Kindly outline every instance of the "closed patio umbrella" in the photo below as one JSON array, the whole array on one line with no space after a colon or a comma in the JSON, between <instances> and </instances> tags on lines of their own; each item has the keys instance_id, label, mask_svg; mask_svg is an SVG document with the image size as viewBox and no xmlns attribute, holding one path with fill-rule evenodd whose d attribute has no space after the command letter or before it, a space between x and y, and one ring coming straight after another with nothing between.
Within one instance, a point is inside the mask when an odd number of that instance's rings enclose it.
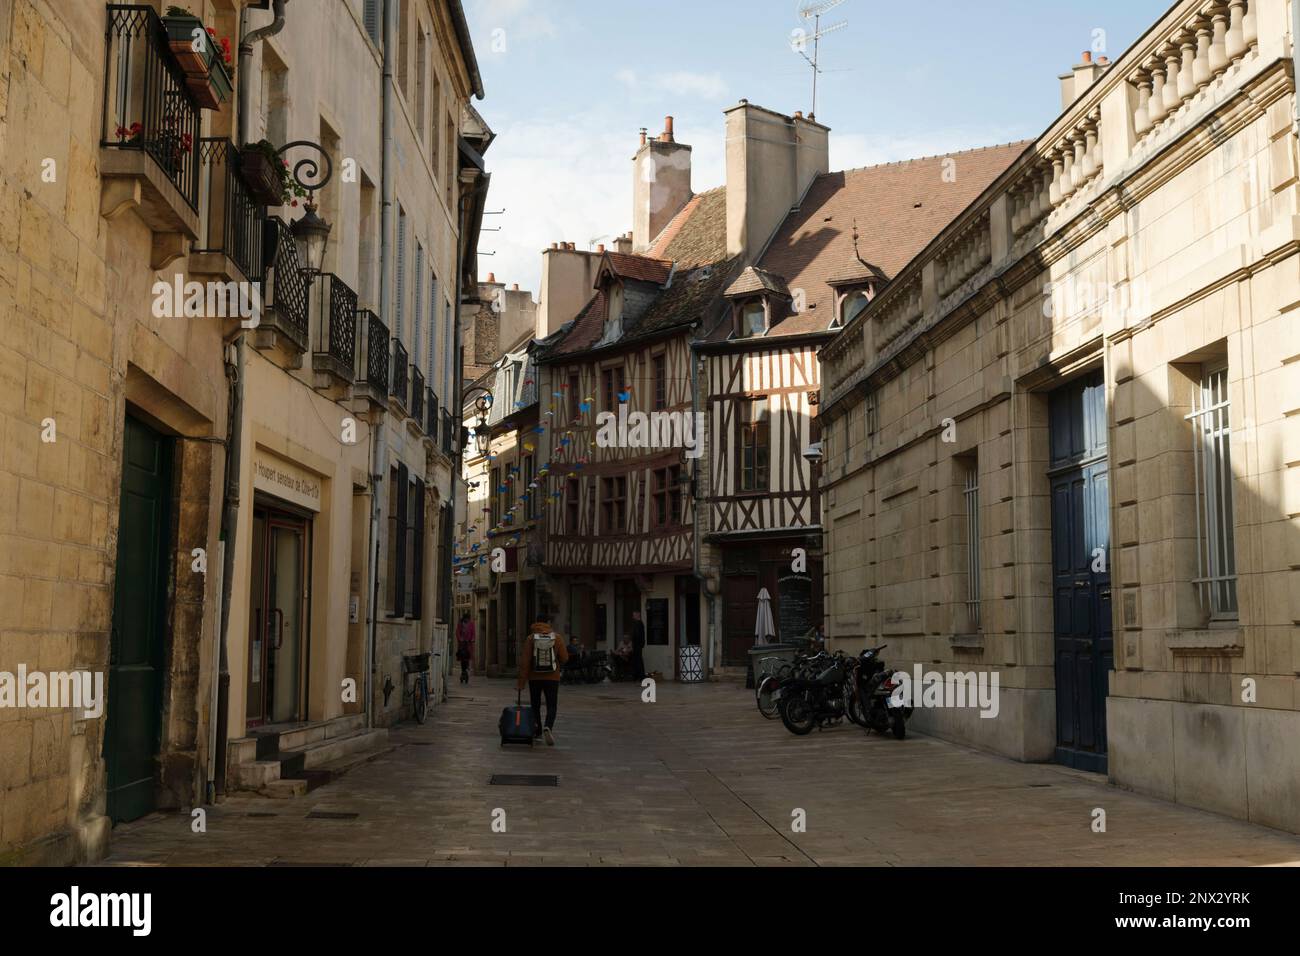
<instances>
[{"instance_id":1,"label":"closed patio umbrella","mask_svg":"<svg viewBox=\"0 0 1300 956\"><path fill-rule=\"evenodd\" d=\"M758 601L755 630L756 644L767 643L776 636L774 621L771 606L771 598L766 588L762 588L758 595Z\"/></svg>"}]
</instances>

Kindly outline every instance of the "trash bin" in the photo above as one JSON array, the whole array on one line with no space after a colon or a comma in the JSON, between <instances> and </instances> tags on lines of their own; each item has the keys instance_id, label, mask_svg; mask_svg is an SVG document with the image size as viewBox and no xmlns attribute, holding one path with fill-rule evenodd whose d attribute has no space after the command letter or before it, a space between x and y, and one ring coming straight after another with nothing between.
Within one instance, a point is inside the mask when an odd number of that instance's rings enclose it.
<instances>
[{"instance_id":1,"label":"trash bin","mask_svg":"<svg viewBox=\"0 0 1300 956\"><path fill-rule=\"evenodd\" d=\"M760 644L753 646L749 651L746 681L746 688L753 689L779 662L792 663L797 652L803 649L803 645L792 642L779 642L781 643ZM768 657L776 660L765 661Z\"/></svg>"}]
</instances>

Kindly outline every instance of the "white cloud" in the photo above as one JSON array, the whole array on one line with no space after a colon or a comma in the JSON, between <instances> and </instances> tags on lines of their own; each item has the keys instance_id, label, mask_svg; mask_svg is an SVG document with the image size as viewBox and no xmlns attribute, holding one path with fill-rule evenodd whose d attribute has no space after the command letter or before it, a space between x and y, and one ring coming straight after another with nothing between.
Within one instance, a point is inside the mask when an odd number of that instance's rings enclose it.
<instances>
[{"instance_id":1,"label":"white cloud","mask_svg":"<svg viewBox=\"0 0 1300 956\"><path fill-rule=\"evenodd\" d=\"M535 0L473 0L469 13L470 22L484 31L504 30L507 44L512 39L554 38L560 33L557 25Z\"/></svg>"},{"instance_id":2,"label":"white cloud","mask_svg":"<svg viewBox=\"0 0 1300 956\"><path fill-rule=\"evenodd\" d=\"M622 108L612 115L599 111L569 114L561 118L528 116L496 126L497 137L485 158L493 178L486 206L492 210L505 209L505 215L485 217L484 226L502 228L501 232L482 233L478 250L496 255L479 257L479 274L484 277L492 271L500 282L519 282L521 287L540 295L541 254L552 242L567 241L584 250L599 242L611 245L614 238L631 229L633 176L632 160L637 148L637 132ZM676 126L677 141L692 144L693 184L697 192L723 184L723 118L712 109L702 112L700 124L679 113Z\"/></svg>"},{"instance_id":3,"label":"white cloud","mask_svg":"<svg viewBox=\"0 0 1300 956\"><path fill-rule=\"evenodd\" d=\"M633 70L624 68L614 74L617 81L630 89L650 95L661 94L676 96L692 96L704 99L716 100L726 96L729 87L720 73L700 73L688 71L677 71L653 74L643 78Z\"/></svg>"}]
</instances>

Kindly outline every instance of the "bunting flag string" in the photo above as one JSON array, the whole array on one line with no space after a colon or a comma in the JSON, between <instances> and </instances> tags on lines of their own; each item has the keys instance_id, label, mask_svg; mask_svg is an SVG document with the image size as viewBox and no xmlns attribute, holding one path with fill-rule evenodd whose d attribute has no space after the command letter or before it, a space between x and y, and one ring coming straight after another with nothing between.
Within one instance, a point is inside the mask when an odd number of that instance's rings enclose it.
<instances>
[{"instance_id":1,"label":"bunting flag string","mask_svg":"<svg viewBox=\"0 0 1300 956\"><path fill-rule=\"evenodd\" d=\"M590 463L590 457L574 458L560 453L574 447L576 443L574 427L580 423L576 417L552 447L552 453L565 461L550 461L540 467L535 478L513 497L509 508L502 514L500 522L484 531L484 535L489 542L503 537L510 545L518 545L522 539L523 529L510 530L517 513L535 503L543 513L552 502L557 503L563 498L563 489L550 490L547 486L553 466L567 465L571 470L555 477L574 478ZM483 543L475 542L469 547L469 536L479 534L478 523L473 523L453 543L452 563L455 574L468 574L475 566L487 564L489 555L481 553ZM511 465L494 493L510 496L520 470L519 466ZM578 414L584 418L590 414L594 406L594 397L588 396L577 403ZM633 386L625 384L624 389L616 394L621 405L631 402ZM564 400L569 387L568 383L560 385L561 391L552 392L552 398ZM536 442L525 440L521 446L529 455L537 450ZM556 418L557 414L554 402L548 405L543 417ZM529 429L532 434L545 435L548 427L540 424ZM501 460L501 455L490 451L486 457L488 464ZM524 510L528 519L540 519L545 516ZM477 488L483 481L467 482L468 487ZM481 513L491 516L491 506L484 506ZM581 427L592 428L591 421L582 421ZM589 447L596 448L596 442L592 439ZM484 524L492 524L486 518Z\"/></svg>"}]
</instances>

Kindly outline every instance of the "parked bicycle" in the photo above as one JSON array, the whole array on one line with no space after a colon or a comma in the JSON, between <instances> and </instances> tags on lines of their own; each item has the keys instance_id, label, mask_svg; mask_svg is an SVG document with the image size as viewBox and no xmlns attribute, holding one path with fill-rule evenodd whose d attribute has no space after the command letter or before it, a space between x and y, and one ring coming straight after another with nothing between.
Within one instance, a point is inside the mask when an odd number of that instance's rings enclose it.
<instances>
[{"instance_id":1,"label":"parked bicycle","mask_svg":"<svg viewBox=\"0 0 1300 956\"><path fill-rule=\"evenodd\" d=\"M411 690L412 702L412 712L418 724L424 724L426 717L429 700L428 677L430 669L430 653L414 655L403 655L403 675L415 675Z\"/></svg>"}]
</instances>

